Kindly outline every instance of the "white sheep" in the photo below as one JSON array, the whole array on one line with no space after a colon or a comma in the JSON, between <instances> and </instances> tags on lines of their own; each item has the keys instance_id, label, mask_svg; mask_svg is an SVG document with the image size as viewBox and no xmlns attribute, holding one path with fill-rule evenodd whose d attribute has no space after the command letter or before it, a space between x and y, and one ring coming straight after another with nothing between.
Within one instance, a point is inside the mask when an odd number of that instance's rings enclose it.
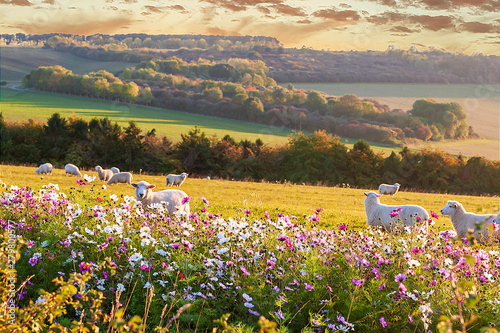
<instances>
[{"instance_id":1,"label":"white sheep","mask_svg":"<svg viewBox=\"0 0 500 333\"><path fill-rule=\"evenodd\" d=\"M119 173L120 173L120 172L119 168L115 167L111 167L110 169L114 174Z\"/></svg>"},{"instance_id":2,"label":"white sheep","mask_svg":"<svg viewBox=\"0 0 500 333\"><path fill-rule=\"evenodd\" d=\"M166 177L166 186L170 186L169 185L178 187L183 184L183 183L186 179L188 176L188 174L186 173L181 173L180 175L170 174L169 173Z\"/></svg>"},{"instance_id":3,"label":"white sheep","mask_svg":"<svg viewBox=\"0 0 500 333\"><path fill-rule=\"evenodd\" d=\"M112 171L109 169L104 169L100 166L98 164L95 168L95 169L98 173L98 176L101 181L108 181L113 175L113 171Z\"/></svg>"},{"instance_id":4,"label":"white sheep","mask_svg":"<svg viewBox=\"0 0 500 333\"><path fill-rule=\"evenodd\" d=\"M116 173L112 175L112 176L106 184L109 185L120 183L127 183L131 185L131 182L133 178L132 174L128 172L119 172L121 173Z\"/></svg>"},{"instance_id":5,"label":"white sheep","mask_svg":"<svg viewBox=\"0 0 500 333\"><path fill-rule=\"evenodd\" d=\"M379 187L379 194L389 194L392 196L397 193L400 187L400 185L399 183L395 183L394 185L385 184L381 184Z\"/></svg>"},{"instance_id":6,"label":"white sheep","mask_svg":"<svg viewBox=\"0 0 500 333\"><path fill-rule=\"evenodd\" d=\"M493 219L493 223L498 224L500 225L500 213Z\"/></svg>"},{"instance_id":7,"label":"white sheep","mask_svg":"<svg viewBox=\"0 0 500 333\"><path fill-rule=\"evenodd\" d=\"M426 226L429 219L429 214L423 207L416 205L389 205L381 204L379 198L382 195L375 192L372 191L363 193L367 196L366 197L364 202L365 206L365 210L367 217L367 222L369 226L383 226L386 231L391 231L394 225L401 222L406 226L413 226L417 220L418 221Z\"/></svg>"},{"instance_id":8,"label":"white sheep","mask_svg":"<svg viewBox=\"0 0 500 333\"><path fill-rule=\"evenodd\" d=\"M144 181L139 181L141 182L131 184L135 189L136 200L142 203L146 207L155 204L164 204L170 215L171 214L178 213L183 214L181 213L190 214L190 208L187 195L184 191L171 189L157 192L152 191L156 186Z\"/></svg>"},{"instance_id":9,"label":"white sheep","mask_svg":"<svg viewBox=\"0 0 500 333\"><path fill-rule=\"evenodd\" d=\"M51 163L44 163L46 164L41 164L38 169L36 169L35 173L38 174L52 174L53 166Z\"/></svg>"},{"instance_id":10,"label":"white sheep","mask_svg":"<svg viewBox=\"0 0 500 333\"><path fill-rule=\"evenodd\" d=\"M82 177L82 175L80 172L78 167L72 164L66 164L65 167L65 173L67 177L68 173L70 175L74 175L78 177Z\"/></svg>"},{"instance_id":11,"label":"white sheep","mask_svg":"<svg viewBox=\"0 0 500 333\"><path fill-rule=\"evenodd\" d=\"M489 236L487 227L495 223L495 219L499 219L499 217L494 215L486 214L481 215L468 212L464 209L463 205L457 201L448 201L446 206L441 209L441 214L445 215L449 215L454 229L460 239L465 238L467 235L470 228L473 232L473 236L478 240L481 240L481 234L484 239L487 240ZM494 236L500 239L500 229L493 232ZM484 223L478 231L477 225L482 222Z\"/></svg>"}]
</instances>

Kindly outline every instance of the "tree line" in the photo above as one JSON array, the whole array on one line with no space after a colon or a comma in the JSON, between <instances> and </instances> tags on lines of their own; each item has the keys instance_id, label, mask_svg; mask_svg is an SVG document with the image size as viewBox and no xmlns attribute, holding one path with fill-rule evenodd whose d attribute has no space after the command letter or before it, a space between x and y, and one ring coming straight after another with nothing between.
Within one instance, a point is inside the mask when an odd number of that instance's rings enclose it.
<instances>
[{"instance_id":1,"label":"tree line","mask_svg":"<svg viewBox=\"0 0 500 333\"><path fill-rule=\"evenodd\" d=\"M352 187L375 188L381 183L399 183L406 189L472 194L483 194L498 195L500 191L500 161L491 161L481 157L454 156L438 150L424 149L420 151L412 151L406 148L385 158L382 153L375 153L364 140L360 140L350 149L337 137L320 130L308 136L299 131L290 136L287 143L280 145L264 144L259 138L255 141L243 140L238 142L228 135L221 137L208 137L196 127L181 136L181 140L175 143L165 137L158 137L153 129L145 133L132 121L124 128L106 118L94 118L89 121L76 117L63 118L56 112L44 124L30 120L19 122L7 122L0 113L0 144L1 162L36 165L48 162L61 169L66 163L73 163L85 169L92 169L95 165L116 166L125 171L161 174L187 172L195 176L229 179L312 184L334 185L348 184Z\"/></svg>"},{"instance_id":2,"label":"tree line","mask_svg":"<svg viewBox=\"0 0 500 333\"><path fill-rule=\"evenodd\" d=\"M337 135L357 139L361 138L371 141L399 145L446 139L463 139L477 136L467 122L466 113L459 103L439 103L433 100L417 100L410 111L393 110L373 99L361 99L354 95L346 95L339 97L328 96L320 91L295 89L291 83L285 87L278 85L269 75L269 70L261 60L231 59L225 63L218 63L200 59L195 63L188 63L174 56L173 59L140 62L136 67L124 69L118 76L103 70L82 75L74 74L61 66L41 67L30 72L23 80L25 86L47 91L72 94L132 103L251 122L302 131L313 131L321 129Z\"/></svg>"}]
</instances>

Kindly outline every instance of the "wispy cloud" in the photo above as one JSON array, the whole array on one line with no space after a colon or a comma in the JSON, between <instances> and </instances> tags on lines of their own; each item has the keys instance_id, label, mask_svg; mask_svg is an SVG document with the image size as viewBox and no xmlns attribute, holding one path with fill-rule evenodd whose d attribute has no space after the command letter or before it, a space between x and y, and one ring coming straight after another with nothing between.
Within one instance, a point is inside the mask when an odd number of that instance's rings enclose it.
<instances>
[{"instance_id":1,"label":"wispy cloud","mask_svg":"<svg viewBox=\"0 0 500 333\"><path fill-rule=\"evenodd\" d=\"M4 4L6 5L23 6L32 6L33 4L27 0L0 0L0 5Z\"/></svg>"}]
</instances>

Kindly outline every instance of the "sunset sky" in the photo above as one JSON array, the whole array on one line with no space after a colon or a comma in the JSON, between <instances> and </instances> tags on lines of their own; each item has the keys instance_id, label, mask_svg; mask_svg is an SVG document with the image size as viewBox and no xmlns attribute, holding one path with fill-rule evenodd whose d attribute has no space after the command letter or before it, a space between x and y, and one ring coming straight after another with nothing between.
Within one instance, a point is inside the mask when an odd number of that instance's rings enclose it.
<instances>
[{"instance_id":1,"label":"sunset sky","mask_svg":"<svg viewBox=\"0 0 500 333\"><path fill-rule=\"evenodd\" d=\"M276 37L286 47L311 47L317 49L344 50L384 50L390 45L404 49L414 46L418 48L431 47L470 54L477 52L500 55L500 0L352 0L348 1L322 0L170 0L163 1L113 0L58 1L54 0L0 0L0 33L71 33L87 35L97 33L113 34L120 33L241 35L258 35Z\"/></svg>"}]
</instances>

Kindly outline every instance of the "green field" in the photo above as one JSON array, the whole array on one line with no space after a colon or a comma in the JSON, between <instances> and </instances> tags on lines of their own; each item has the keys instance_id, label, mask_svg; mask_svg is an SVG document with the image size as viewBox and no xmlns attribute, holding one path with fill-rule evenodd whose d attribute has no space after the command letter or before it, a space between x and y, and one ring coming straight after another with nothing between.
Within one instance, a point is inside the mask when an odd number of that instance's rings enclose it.
<instances>
[{"instance_id":1,"label":"green field","mask_svg":"<svg viewBox=\"0 0 500 333\"><path fill-rule=\"evenodd\" d=\"M110 72L117 72L134 65L133 63L125 62L117 62L97 61L85 59L72 54L53 51L48 49L25 47L0 47L0 56L1 70L0 72L1 80L9 83L17 83L21 82L24 76L34 69L40 66L50 66L59 65L71 70L75 73L80 74L84 74L93 71L104 69Z\"/></svg>"},{"instance_id":2,"label":"green field","mask_svg":"<svg viewBox=\"0 0 500 333\"><path fill-rule=\"evenodd\" d=\"M294 85L296 89L315 90L322 91L333 96L339 96L347 94L352 94L364 98L374 98L383 104L387 104L392 109L410 110L416 100L424 98L432 98L440 102L457 102L461 104L468 115L468 123L473 127L474 131L484 138L483 140L459 141L432 143L432 147L438 147L445 151L455 154L461 153L466 156L483 156L492 160L500 160L500 99L499 95L500 85L449 85L427 84L403 84L369 83L336 84L324 83L298 83Z\"/></svg>"},{"instance_id":3,"label":"green field","mask_svg":"<svg viewBox=\"0 0 500 333\"><path fill-rule=\"evenodd\" d=\"M364 196L363 192L371 189L357 189L316 186L281 184L231 181L223 180L209 180L188 178L181 187L192 199L192 207L202 207L201 197L205 196L210 202L211 211L219 212L225 218L243 216L243 209L249 209L256 215L262 216L266 209L271 215L279 212L297 216L312 215L317 208L323 208L321 220L324 228L332 227L341 223L346 223L353 227L360 229L366 227L366 217L364 209ZM500 202L498 197L487 197L441 194L407 192L403 189L393 197L383 195L381 202L389 205L406 204L418 204L429 210L435 211L440 217L433 227L439 230L452 228L448 215L442 217L439 213L448 200L456 200L462 203L467 211L483 214L495 214L499 212ZM110 186L105 190L101 189L101 183L97 178L91 185L79 186L76 182L77 178L70 176L65 176L63 169L55 169L52 175L35 175L35 167L0 165L0 180L9 185L24 186L28 184L35 189L50 183L58 184L62 191L66 191L71 187L77 187L87 192L93 185L97 196L109 196L110 194L134 196L134 188L126 184L121 184ZM158 186L156 190L166 190L165 176L134 175L134 182L145 180ZM92 176L97 176L96 170L86 170L81 172Z\"/></svg>"},{"instance_id":4,"label":"green field","mask_svg":"<svg viewBox=\"0 0 500 333\"><path fill-rule=\"evenodd\" d=\"M196 125L209 136L217 135L220 139L227 133L237 140L246 139L253 141L259 138L270 144L280 144L288 141L288 137L292 132L291 130L239 121L161 109L88 98L76 96L34 91L19 91L7 88L0 88L0 110L7 121L21 121L31 118L40 122L45 122L54 113L58 112L62 117L76 116L88 120L95 118L107 117L122 126L128 126L128 121L135 121L144 132L155 128L158 135L163 135L175 142L179 141L182 134L186 134ZM384 152L387 156L391 151L400 149L371 143L374 150ZM357 140L342 139L350 148Z\"/></svg>"}]
</instances>

